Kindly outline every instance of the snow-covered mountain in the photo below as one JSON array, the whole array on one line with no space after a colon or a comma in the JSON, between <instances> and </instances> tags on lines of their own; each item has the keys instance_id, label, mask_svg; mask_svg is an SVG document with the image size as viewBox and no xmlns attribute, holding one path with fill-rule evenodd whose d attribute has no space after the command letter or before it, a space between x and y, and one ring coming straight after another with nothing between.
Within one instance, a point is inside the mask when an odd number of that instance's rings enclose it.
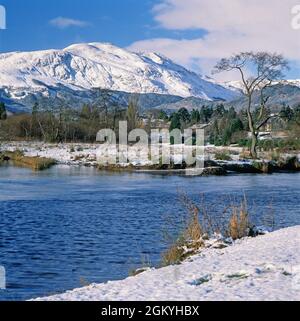
<instances>
[{"instance_id":1,"label":"snow-covered mountain","mask_svg":"<svg viewBox=\"0 0 300 321\"><path fill-rule=\"evenodd\" d=\"M236 96L236 92L215 83L206 80L199 75L176 64L167 58L155 53L134 53L109 44L95 43L76 44L61 50L50 50L27 52L15 52L0 54L0 97L11 101L24 103L27 96L37 95L44 98L59 94L62 98L64 90L76 92L91 90L98 88L131 93L171 95L182 97L188 97L192 96L207 100L231 100Z\"/></svg>"},{"instance_id":2,"label":"snow-covered mountain","mask_svg":"<svg viewBox=\"0 0 300 321\"><path fill-rule=\"evenodd\" d=\"M229 81L225 82L219 82L220 85L228 89L233 90L242 91L244 87L242 81ZM278 81L273 83L274 86L280 84L285 85L289 85L293 86L298 87L300 88L300 79L291 79L289 80L283 80L279 82Z\"/></svg>"}]
</instances>

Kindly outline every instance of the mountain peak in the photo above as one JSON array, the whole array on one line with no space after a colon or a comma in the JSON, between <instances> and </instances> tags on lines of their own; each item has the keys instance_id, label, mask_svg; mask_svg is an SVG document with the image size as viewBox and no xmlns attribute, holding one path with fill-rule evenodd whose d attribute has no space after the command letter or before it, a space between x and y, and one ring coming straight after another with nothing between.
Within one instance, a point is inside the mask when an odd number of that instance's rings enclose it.
<instances>
[{"instance_id":1,"label":"mountain peak","mask_svg":"<svg viewBox=\"0 0 300 321\"><path fill-rule=\"evenodd\" d=\"M206 80L200 76L173 62L164 56L154 52L142 53L134 53L108 43L91 42L87 43L74 44L61 50L49 50L0 54L0 90L4 88L17 98L25 92L42 91L46 95L50 95L47 86L70 88L80 90L89 90L93 88L99 88L132 93L150 93L188 97L192 96L208 100L222 99L229 100L237 95L230 90Z\"/></svg>"}]
</instances>

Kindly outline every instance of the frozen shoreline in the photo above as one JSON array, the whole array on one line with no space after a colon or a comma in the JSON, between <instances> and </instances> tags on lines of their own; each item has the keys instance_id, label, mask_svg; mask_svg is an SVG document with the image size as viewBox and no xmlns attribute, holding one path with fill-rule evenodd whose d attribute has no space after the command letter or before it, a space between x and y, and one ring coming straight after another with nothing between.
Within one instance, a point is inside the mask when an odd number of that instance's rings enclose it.
<instances>
[{"instance_id":1,"label":"frozen shoreline","mask_svg":"<svg viewBox=\"0 0 300 321\"><path fill-rule=\"evenodd\" d=\"M233 245L223 249L207 249L179 265L150 270L136 276L119 281L108 282L103 284L95 284L54 296L35 299L41 301L106 301L115 300L119 301L134 300L140 301L145 300L166 300L170 301L185 300L191 301L232 300L287 300L291 301L300 300L300 226L283 229L255 238L249 238L238 241Z\"/></svg>"}]
</instances>

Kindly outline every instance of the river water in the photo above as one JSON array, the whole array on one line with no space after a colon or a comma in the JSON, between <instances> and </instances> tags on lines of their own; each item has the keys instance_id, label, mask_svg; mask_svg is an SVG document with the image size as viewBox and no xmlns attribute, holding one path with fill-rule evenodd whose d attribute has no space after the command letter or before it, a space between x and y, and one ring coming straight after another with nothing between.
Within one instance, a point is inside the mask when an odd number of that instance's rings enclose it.
<instances>
[{"instance_id":1,"label":"river water","mask_svg":"<svg viewBox=\"0 0 300 321\"><path fill-rule=\"evenodd\" d=\"M238 175L219 177L194 177L153 175L140 173L112 173L100 172L93 168L57 166L42 172L33 172L27 169L2 166L0 172L0 264L6 269L7 290L0 290L0 300L21 300L58 293L94 282L98 283L127 277L130 270L146 263L157 265L165 245L162 236L167 217L179 218L183 210L178 199L178 193L183 191L196 200L204 193L207 204L216 204L221 207L224 201L242 198L245 193L254 219L258 220L267 207L272 207L277 228L300 224L300 174L246 175Z\"/></svg>"}]
</instances>

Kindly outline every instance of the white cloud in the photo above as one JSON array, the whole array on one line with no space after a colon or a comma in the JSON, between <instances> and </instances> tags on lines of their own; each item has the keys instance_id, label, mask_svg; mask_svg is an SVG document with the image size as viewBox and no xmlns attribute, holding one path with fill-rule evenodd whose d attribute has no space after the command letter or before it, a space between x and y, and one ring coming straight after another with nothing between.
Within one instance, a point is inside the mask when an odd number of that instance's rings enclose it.
<instances>
[{"instance_id":1,"label":"white cloud","mask_svg":"<svg viewBox=\"0 0 300 321\"><path fill-rule=\"evenodd\" d=\"M191 40L178 40L163 38L138 41L130 46L130 50L148 50L161 52L178 62L187 66L194 66L197 61L200 69L203 73L209 73L217 60L237 52L251 50L263 50L281 53L291 60L300 61L300 31L291 29L292 9L299 0L218 0L163 0L153 8L154 17L160 27L171 30L205 29L207 33L204 37Z\"/></svg>"},{"instance_id":2,"label":"white cloud","mask_svg":"<svg viewBox=\"0 0 300 321\"><path fill-rule=\"evenodd\" d=\"M4 6L0 5L0 29L6 29L6 8Z\"/></svg>"},{"instance_id":3,"label":"white cloud","mask_svg":"<svg viewBox=\"0 0 300 321\"><path fill-rule=\"evenodd\" d=\"M64 29L70 27L85 27L89 25L89 23L85 21L79 20L63 17L59 17L52 19L50 22L50 24L61 29Z\"/></svg>"}]
</instances>

